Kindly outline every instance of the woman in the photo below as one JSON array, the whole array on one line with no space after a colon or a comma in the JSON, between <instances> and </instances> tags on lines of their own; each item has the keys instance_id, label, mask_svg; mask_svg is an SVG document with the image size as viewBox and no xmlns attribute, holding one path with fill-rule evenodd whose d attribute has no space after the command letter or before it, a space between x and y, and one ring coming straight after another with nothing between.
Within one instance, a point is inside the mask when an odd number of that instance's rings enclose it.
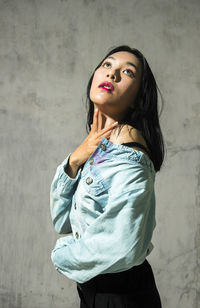
<instances>
[{"instance_id":1,"label":"woman","mask_svg":"<svg viewBox=\"0 0 200 308\"><path fill-rule=\"evenodd\" d=\"M66 157L64 161L58 166L51 186L50 201L51 217L56 231L61 234L73 233L58 239L51 255L52 261L59 272L76 282L81 308L102 308L106 307L125 308L161 307L161 302L151 267L146 258L154 248L151 240L156 223L155 216L155 194L154 190L155 174L161 167L164 155L164 144L158 118L157 103L157 86L153 75L145 58L138 50L125 45L112 49L96 68L88 83L87 92L89 103L88 119L87 123L89 131L88 135L81 145Z\"/></svg>"}]
</instances>

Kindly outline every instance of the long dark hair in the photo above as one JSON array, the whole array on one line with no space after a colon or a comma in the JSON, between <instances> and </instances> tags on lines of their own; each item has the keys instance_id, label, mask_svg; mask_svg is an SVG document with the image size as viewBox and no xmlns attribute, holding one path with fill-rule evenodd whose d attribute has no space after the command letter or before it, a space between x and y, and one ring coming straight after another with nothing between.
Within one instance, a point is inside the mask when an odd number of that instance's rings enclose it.
<instances>
[{"instance_id":1,"label":"long dark hair","mask_svg":"<svg viewBox=\"0 0 200 308\"><path fill-rule=\"evenodd\" d=\"M91 126L93 120L94 106L93 102L90 99L90 90L93 78L95 72L101 65L106 58L110 55L117 52L122 51L126 51L131 53L135 55L139 60L141 64L142 68L142 73L140 87L137 94L136 98L134 102L134 108L128 108L128 111L125 116L122 124L127 124L138 129L141 133L147 144L150 153L150 157L154 165L154 168L156 172L160 170L164 159L165 150L163 138L159 122L158 110L157 105L158 97L157 92L158 90L161 96L162 106L161 111L163 108L163 100L162 95L156 83L155 79L146 59L140 51L134 48L130 48L129 46L125 45L121 45L109 51L104 58L95 69L88 83L87 87L87 91L86 106L88 110L87 116L87 120L86 129L88 134L91 129Z\"/></svg>"}]
</instances>

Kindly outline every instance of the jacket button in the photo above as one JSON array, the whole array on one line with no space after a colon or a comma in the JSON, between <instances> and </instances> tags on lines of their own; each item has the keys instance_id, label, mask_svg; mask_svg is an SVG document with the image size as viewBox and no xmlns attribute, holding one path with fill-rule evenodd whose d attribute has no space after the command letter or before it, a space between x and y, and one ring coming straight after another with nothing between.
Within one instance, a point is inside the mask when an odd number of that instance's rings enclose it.
<instances>
[{"instance_id":1,"label":"jacket button","mask_svg":"<svg viewBox=\"0 0 200 308\"><path fill-rule=\"evenodd\" d=\"M88 185L92 183L93 181L94 180L90 177L87 177L86 182Z\"/></svg>"},{"instance_id":2,"label":"jacket button","mask_svg":"<svg viewBox=\"0 0 200 308\"><path fill-rule=\"evenodd\" d=\"M94 162L94 159L92 157L89 163L90 163L91 166Z\"/></svg>"},{"instance_id":3,"label":"jacket button","mask_svg":"<svg viewBox=\"0 0 200 308\"><path fill-rule=\"evenodd\" d=\"M101 149L105 151L106 150L106 146L104 144L100 144Z\"/></svg>"},{"instance_id":4,"label":"jacket button","mask_svg":"<svg viewBox=\"0 0 200 308\"><path fill-rule=\"evenodd\" d=\"M79 233L77 232L76 231L75 235L78 240L79 237Z\"/></svg>"},{"instance_id":5,"label":"jacket button","mask_svg":"<svg viewBox=\"0 0 200 308\"><path fill-rule=\"evenodd\" d=\"M76 210L76 204L75 202L74 207Z\"/></svg>"}]
</instances>

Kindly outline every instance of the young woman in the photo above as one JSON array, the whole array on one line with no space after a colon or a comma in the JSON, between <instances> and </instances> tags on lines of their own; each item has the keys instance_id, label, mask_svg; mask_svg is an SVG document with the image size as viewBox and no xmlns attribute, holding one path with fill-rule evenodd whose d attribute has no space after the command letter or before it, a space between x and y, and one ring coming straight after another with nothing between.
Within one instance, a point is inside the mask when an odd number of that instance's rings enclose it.
<instances>
[{"instance_id":1,"label":"young woman","mask_svg":"<svg viewBox=\"0 0 200 308\"><path fill-rule=\"evenodd\" d=\"M50 206L52 221L57 232L61 234L73 233L58 239L51 255L52 261L59 272L76 282L81 308L102 308L106 307L125 308L161 308L161 302L159 294L151 267L146 258L150 254L154 247L151 241L156 222L155 217L155 194L154 189L155 175L160 169L164 159L164 143L159 123L157 105L157 85L148 63L140 51L125 45L112 49L95 69L88 83L87 94L89 105L87 120L88 136L73 152L68 154L62 163L58 166L51 186L50 197Z\"/></svg>"}]
</instances>

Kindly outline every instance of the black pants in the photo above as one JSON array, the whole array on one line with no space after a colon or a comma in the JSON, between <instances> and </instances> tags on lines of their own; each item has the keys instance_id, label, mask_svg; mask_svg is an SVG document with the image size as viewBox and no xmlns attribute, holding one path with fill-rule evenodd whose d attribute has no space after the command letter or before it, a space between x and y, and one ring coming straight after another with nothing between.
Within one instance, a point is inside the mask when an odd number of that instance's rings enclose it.
<instances>
[{"instance_id":1,"label":"black pants","mask_svg":"<svg viewBox=\"0 0 200 308\"><path fill-rule=\"evenodd\" d=\"M101 274L84 283L77 283L77 289L80 299L80 308L149 308L162 308L160 296L156 285L153 272L151 267L146 259L141 265L135 266L128 270L122 272L116 273Z\"/></svg>"}]
</instances>

